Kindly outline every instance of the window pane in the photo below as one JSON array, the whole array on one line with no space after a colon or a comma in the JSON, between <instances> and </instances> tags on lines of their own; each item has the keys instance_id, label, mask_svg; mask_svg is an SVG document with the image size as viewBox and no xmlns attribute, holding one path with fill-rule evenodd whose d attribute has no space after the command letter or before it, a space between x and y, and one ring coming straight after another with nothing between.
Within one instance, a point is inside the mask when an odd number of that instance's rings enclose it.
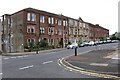
<instances>
[{"instance_id":1,"label":"window pane","mask_svg":"<svg viewBox=\"0 0 120 80\"><path fill-rule=\"evenodd\" d=\"M43 29L43 34L44 32L44 27Z\"/></svg>"},{"instance_id":2,"label":"window pane","mask_svg":"<svg viewBox=\"0 0 120 80\"><path fill-rule=\"evenodd\" d=\"M63 26L65 26L65 21L63 21Z\"/></svg>"},{"instance_id":3,"label":"window pane","mask_svg":"<svg viewBox=\"0 0 120 80\"><path fill-rule=\"evenodd\" d=\"M68 26L67 20L66 22L66 26Z\"/></svg>"},{"instance_id":4,"label":"window pane","mask_svg":"<svg viewBox=\"0 0 120 80\"><path fill-rule=\"evenodd\" d=\"M33 12L32 14L32 21L35 21L36 20L36 16Z\"/></svg>"},{"instance_id":5,"label":"window pane","mask_svg":"<svg viewBox=\"0 0 120 80\"><path fill-rule=\"evenodd\" d=\"M30 13L27 13L27 20L30 21Z\"/></svg>"},{"instance_id":6,"label":"window pane","mask_svg":"<svg viewBox=\"0 0 120 80\"><path fill-rule=\"evenodd\" d=\"M57 20L55 22L57 25Z\"/></svg>"},{"instance_id":7,"label":"window pane","mask_svg":"<svg viewBox=\"0 0 120 80\"><path fill-rule=\"evenodd\" d=\"M35 33L35 28L36 27L32 26L31 31L33 33Z\"/></svg>"},{"instance_id":8,"label":"window pane","mask_svg":"<svg viewBox=\"0 0 120 80\"><path fill-rule=\"evenodd\" d=\"M54 24L54 18L50 18L52 19L52 24Z\"/></svg>"},{"instance_id":9,"label":"window pane","mask_svg":"<svg viewBox=\"0 0 120 80\"><path fill-rule=\"evenodd\" d=\"M58 25L61 25L61 20L58 20Z\"/></svg>"},{"instance_id":10,"label":"window pane","mask_svg":"<svg viewBox=\"0 0 120 80\"><path fill-rule=\"evenodd\" d=\"M30 28L31 27L27 26L27 33L30 33Z\"/></svg>"},{"instance_id":11,"label":"window pane","mask_svg":"<svg viewBox=\"0 0 120 80\"><path fill-rule=\"evenodd\" d=\"M48 23L50 24L51 23L50 16L48 19Z\"/></svg>"},{"instance_id":12,"label":"window pane","mask_svg":"<svg viewBox=\"0 0 120 80\"><path fill-rule=\"evenodd\" d=\"M45 22L45 17L44 16L40 16L40 22L43 23Z\"/></svg>"},{"instance_id":13,"label":"window pane","mask_svg":"<svg viewBox=\"0 0 120 80\"><path fill-rule=\"evenodd\" d=\"M27 39L28 43L30 43L30 39Z\"/></svg>"}]
</instances>

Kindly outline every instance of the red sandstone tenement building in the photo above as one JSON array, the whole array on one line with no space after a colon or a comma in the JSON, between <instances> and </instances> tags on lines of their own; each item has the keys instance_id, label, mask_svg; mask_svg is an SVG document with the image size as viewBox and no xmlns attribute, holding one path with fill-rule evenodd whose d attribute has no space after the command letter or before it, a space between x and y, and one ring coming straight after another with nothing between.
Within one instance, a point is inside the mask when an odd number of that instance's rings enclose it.
<instances>
[{"instance_id":1,"label":"red sandstone tenement building","mask_svg":"<svg viewBox=\"0 0 120 80\"><path fill-rule=\"evenodd\" d=\"M23 52L26 45L27 47L28 45L28 43L33 42L37 45L40 41L42 39L43 39L48 43L46 44L51 45L65 47L65 44L68 44L68 42L73 42L73 40L78 41L82 40L87 41L95 39L98 40L101 38L107 38L109 35L109 30L108 30L104 28L99 26L100 25L95 25L88 23L85 22L80 20L71 18L66 16L56 14L48 12L35 9L31 8L27 8L25 9L24 9L15 13L8 15L9 14L5 14L3 17L2 24L3 22L3 38L4 40L2 46L3 44L3 51L6 52Z\"/></svg>"},{"instance_id":2,"label":"red sandstone tenement building","mask_svg":"<svg viewBox=\"0 0 120 80\"><path fill-rule=\"evenodd\" d=\"M89 39L95 41L93 40L98 41L103 39L107 39L105 38L109 37L109 30L102 27L97 24L95 25L88 23L89 25Z\"/></svg>"}]
</instances>

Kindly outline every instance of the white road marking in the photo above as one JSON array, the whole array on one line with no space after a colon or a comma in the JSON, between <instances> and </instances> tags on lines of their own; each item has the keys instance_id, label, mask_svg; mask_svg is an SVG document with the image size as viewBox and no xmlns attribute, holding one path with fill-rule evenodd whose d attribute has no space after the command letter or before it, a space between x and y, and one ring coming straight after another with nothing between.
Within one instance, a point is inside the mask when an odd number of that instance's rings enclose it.
<instances>
[{"instance_id":1,"label":"white road marking","mask_svg":"<svg viewBox=\"0 0 120 80\"><path fill-rule=\"evenodd\" d=\"M10 58L2 58L6 60Z\"/></svg>"},{"instance_id":2,"label":"white road marking","mask_svg":"<svg viewBox=\"0 0 120 80\"><path fill-rule=\"evenodd\" d=\"M31 66L25 66L27 67L18 68L21 70L31 68L35 66L33 65L29 65Z\"/></svg>"},{"instance_id":3,"label":"white road marking","mask_svg":"<svg viewBox=\"0 0 120 80\"><path fill-rule=\"evenodd\" d=\"M48 62L43 62L43 64L47 64L52 62L54 61L46 61Z\"/></svg>"},{"instance_id":4,"label":"white road marking","mask_svg":"<svg viewBox=\"0 0 120 80\"><path fill-rule=\"evenodd\" d=\"M89 65L96 66L108 66L108 64L102 63L92 63Z\"/></svg>"},{"instance_id":5,"label":"white road marking","mask_svg":"<svg viewBox=\"0 0 120 80\"><path fill-rule=\"evenodd\" d=\"M13 58L17 58L15 57L10 57Z\"/></svg>"},{"instance_id":6,"label":"white road marking","mask_svg":"<svg viewBox=\"0 0 120 80\"><path fill-rule=\"evenodd\" d=\"M51 52L49 53L45 53L48 54L52 54L57 52Z\"/></svg>"},{"instance_id":7,"label":"white road marking","mask_svg":"<svg viewBox=\"0 0 120 80\"><path fill-rule=\"evenodd\" d=\"M24 55L26 56L22 56L24 57L28 57L28 55Z\"/></svg>"},{"instance_id":8,"label":"white road marking","mask_svg":"<svg viewBox=\"0 0 120 80\"><path fill-rule=\"evenodd\" d=\"M18 58L22 58L24 56L18 56Z\"/></svg>"}]
</instances>

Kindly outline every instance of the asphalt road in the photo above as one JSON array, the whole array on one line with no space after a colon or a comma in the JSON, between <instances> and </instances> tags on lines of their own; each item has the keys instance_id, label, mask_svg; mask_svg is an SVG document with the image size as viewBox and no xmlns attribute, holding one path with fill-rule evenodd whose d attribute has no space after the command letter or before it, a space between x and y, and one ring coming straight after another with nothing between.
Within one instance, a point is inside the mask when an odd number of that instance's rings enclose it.
<instances>
[{"instance_id":1,"label":"asphalt road","mask_svg":"<svg viewBox=\"0 0 120 80\"><path fill-rule=\"evenodd\" d=\"M32 55L16 56L3 56L2 59L2 72L0 74L4 78L93 78L95 77L85 75L78 73L73 72L66 70L62 67L58 65L58 59L61 59L63 57L68 56L73 54L74 56L74 49L71 49L67 50L66 48L66 50L55 52L49 52L40 54ZM111 49L116 47L119 45L116 43L112 43L110 44L103 44L96 47L98 48L103 49L107 48L105 49ZM92 47L84 47L78 48L78 53L82 53L87 51L92 50L96 48L95 46L90 46Z\"/></svg>"}]
</instances>

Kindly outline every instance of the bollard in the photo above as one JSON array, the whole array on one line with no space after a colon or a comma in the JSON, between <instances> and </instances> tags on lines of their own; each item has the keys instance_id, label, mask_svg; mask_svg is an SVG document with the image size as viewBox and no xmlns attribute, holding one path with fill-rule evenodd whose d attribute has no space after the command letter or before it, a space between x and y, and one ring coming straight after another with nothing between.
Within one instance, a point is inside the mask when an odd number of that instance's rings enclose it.
<instances>
[{"instance_id":1,"label":"bollard","mask_svg":"<svg viewBox=\"0 0 120 80\"><path fill-rule=\"evenodd\" d=\"M75 47L75 56L77 56L77 47Z\"/></svg>"},{"instance_id":2,"label":"bollard","mask_svg":"<svg viewBox=\"0 0 120 80\"><path fill-rule=\"evenodd\" d=\"M38 54L38 50L36 50L36 54Z\"/></svg>"}]
</instances>

